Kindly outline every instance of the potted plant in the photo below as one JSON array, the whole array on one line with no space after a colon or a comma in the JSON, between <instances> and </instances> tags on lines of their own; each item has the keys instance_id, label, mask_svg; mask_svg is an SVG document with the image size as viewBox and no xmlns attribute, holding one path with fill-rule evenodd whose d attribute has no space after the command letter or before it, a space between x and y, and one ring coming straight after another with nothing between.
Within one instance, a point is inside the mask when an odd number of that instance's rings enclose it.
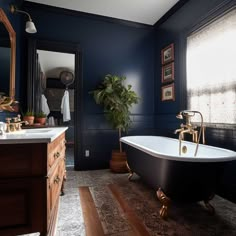
<instances>
[{"instance_id":1,"label":"potted plant","mask_svg":"<svg viewBox=\"0 0 236 236\"><path fill-rule=\"evenodd\" d=\"M37 113L36 112L35 119L35 123L40 123L41 125L45 125L47 116L45 113L41 112Z\"/></svg>"},{"instance_id":2,"label":"potted plant","mask_svg":"<svg viewBox=\"0 0 236 236\"><path fill-rule=\"evenodd\" d=\"M112 150L112 158L110 162L110 167L112 171L117 172L123 172L127 171L126 162L126 155L122 149L122 145L120 141L122 131L127 131L131 124L130 113L130 109L133 104L137 104L139 99L136 93L132 90L132 86L130 85L125 86L124 83L126 77L107 74L101 83L96 89L90 92L94 97L96 103L102 105L107 119L110 122L114 129L117 129L119 134L119 151Z\"/></svg>"},{"instance_id":3,"label":"potted plant","mask_svg":"<svg viewBox=\"0 0 236 236\"><path fill-rule=\"evenodd\" d=\"M34 117L35 119L34 114L34 112L29 110L23 115L23 120L28 122L29 125L33 125L34 123Z\"/></svg>"}]
</instances>

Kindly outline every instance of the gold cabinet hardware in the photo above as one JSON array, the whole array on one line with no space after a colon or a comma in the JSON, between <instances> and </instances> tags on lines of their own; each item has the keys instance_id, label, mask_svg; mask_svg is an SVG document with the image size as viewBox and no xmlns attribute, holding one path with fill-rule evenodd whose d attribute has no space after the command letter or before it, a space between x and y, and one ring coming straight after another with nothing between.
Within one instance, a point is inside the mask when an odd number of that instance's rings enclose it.
<instances>
[{"instance_id":1,"label":"gold cabinet hardware","mask_svg":"<svg viewBox=\"0 0 236 236\"><path fill-rule=\"evenodd\" d=\"M60 157L60 152L56 152L55 154L54 152L54 158L56 159Z\"/></svg>"},{"instance_id":2,"label":"gold cabinet hardware","mask_svg":"<svg viewBox=\"0 0 236 236\"><path fill-rule=\"evenodd\" d=\"M57 183L58 184L61 180L58 175L54 178L54 183Z\"/></svg>"}]
</instances>

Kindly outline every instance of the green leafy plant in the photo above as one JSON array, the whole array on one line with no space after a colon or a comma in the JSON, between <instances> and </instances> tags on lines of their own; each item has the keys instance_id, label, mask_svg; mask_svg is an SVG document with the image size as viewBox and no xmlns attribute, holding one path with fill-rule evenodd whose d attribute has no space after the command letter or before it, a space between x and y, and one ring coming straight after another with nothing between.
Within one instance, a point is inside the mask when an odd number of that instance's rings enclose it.
<instances>
[{"instance_id":1,"label":"green leafy plant","mask_svg":"<svg viewBox=\"0 0 236 236\"><path fill-rule=\"evenodd\" d=\"M24 116L34 116L34 112L29 110L25 112Z\"/></svg>"},{"instance_id":2,"label":"green leafy plant","mask_svg":"<svg viewBox=\"0 0 236 236\"><path fill-rule=\"evenodd\" d=\"M37 113L36 113L35 117L38 118L46 118L47 116L45 113L41 112Z\"/></svg>"},{"instance_id":3,"label":"green leafy plant","mask_svg":"<svg viewBox=\"0 0 236 236\"><path fill-rule=\"evenodd\" d=\"M120 76L112 75L108 74L95 90L91 91L90 94L93 94L96 103L103 106L106 118L110 122L114 129L118 129L119 133L119 139L120 139L122 131L127 131L131 124L130 112L130 108L131 108L133 104L138 104L139 98L136 93L132 89L131 85L124 86L124 82L127 78L124 76ZM121 142L119 141L120 148L120 152L122 152Z\"/></svg>"}]
</instances>

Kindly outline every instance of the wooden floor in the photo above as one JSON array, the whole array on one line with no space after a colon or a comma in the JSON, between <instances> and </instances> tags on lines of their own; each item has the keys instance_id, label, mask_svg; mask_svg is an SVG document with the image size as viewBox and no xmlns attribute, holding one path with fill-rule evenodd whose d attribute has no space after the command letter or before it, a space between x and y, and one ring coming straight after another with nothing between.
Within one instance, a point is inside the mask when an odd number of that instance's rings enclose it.
<instances>
[{"instance_id":1,"label":"wooden floor","mask_svg":"<svg viewBox=\"0 0 236 236\"><path fill-rule=\"evenodd\" d=\"M84 219L86 232L86 236L101 236L105 235L97 212L96 207L89 189L89 187L79 187L79 190L81 203ZM144 225L139 219L132 209L129 206L125 200L123 199L121 194L120 194L118 186L114 184L109 184L109 188L114 197L120 206L129 223L131 227L131 230L127 232L128 231L125 232L127 236L148 236L150 235L148 231L146 229Z\"/></svg>"},{"instance_id":2,"label":"wooden floor","mask_svg":"<svg viewBox=\"0 0 236 236\"><path fill-rule=\"evenodd\" d=\"M102 236L105 234L104 233L96 208L91 194L88 187L79 187L79 190L81 203L83 214L85 224L86 236Z\"/></svg>"}]
</instances>

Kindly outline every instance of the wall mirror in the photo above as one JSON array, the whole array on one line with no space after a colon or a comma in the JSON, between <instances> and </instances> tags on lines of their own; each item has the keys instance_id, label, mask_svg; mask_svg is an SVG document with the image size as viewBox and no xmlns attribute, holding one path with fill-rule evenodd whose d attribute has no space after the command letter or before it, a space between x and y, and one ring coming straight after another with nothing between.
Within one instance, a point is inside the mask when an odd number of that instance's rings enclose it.
<instances>
[{"instance_id":1,"label":"wall mirror","mask_svg":"<svg viewBox=\"0 0 236 236\"><path fill-rule=\"evenodd\" d=\"M0 97L4 96L9 97L10 97L12 101L14 101L15 95L15 69L16 61L15 63L16 55L16 34L13 28L4 11L0 7L0 72L1 70L0 77ZM7 103L1 103L0 105L0 109L2 110L6 110L13 111L3 106ZM8 105L11 105L11 103L8 102Z\"/></svg>"},{"instance_id":2,"label":"wall mirror","mask_svg":"<svg viewBox=\"0 0 236 236\"><path fill-rule=\"evenodd\" d=\"M82 100L83 96L82 83L82 56L78 44L54 41L50 41L33 38L28 38L28 63L27 108L25 109L37 112L43 111L42 107L46 104L48 108L48 126L67 126L68 130L66 131L67 147L72 147L74 154L74 168L79 169L78 159L82 154L82 126L83 104ZM61 103L63 94L67 88L70 95L70 105L71 119L68 123L63 121L61 113ZM74 75L73 83L67 86L62 82L61 78L58 77L62 71L72 71ZM52 117L54 122L50 123Z\"/></svg>"}]
</instances>

